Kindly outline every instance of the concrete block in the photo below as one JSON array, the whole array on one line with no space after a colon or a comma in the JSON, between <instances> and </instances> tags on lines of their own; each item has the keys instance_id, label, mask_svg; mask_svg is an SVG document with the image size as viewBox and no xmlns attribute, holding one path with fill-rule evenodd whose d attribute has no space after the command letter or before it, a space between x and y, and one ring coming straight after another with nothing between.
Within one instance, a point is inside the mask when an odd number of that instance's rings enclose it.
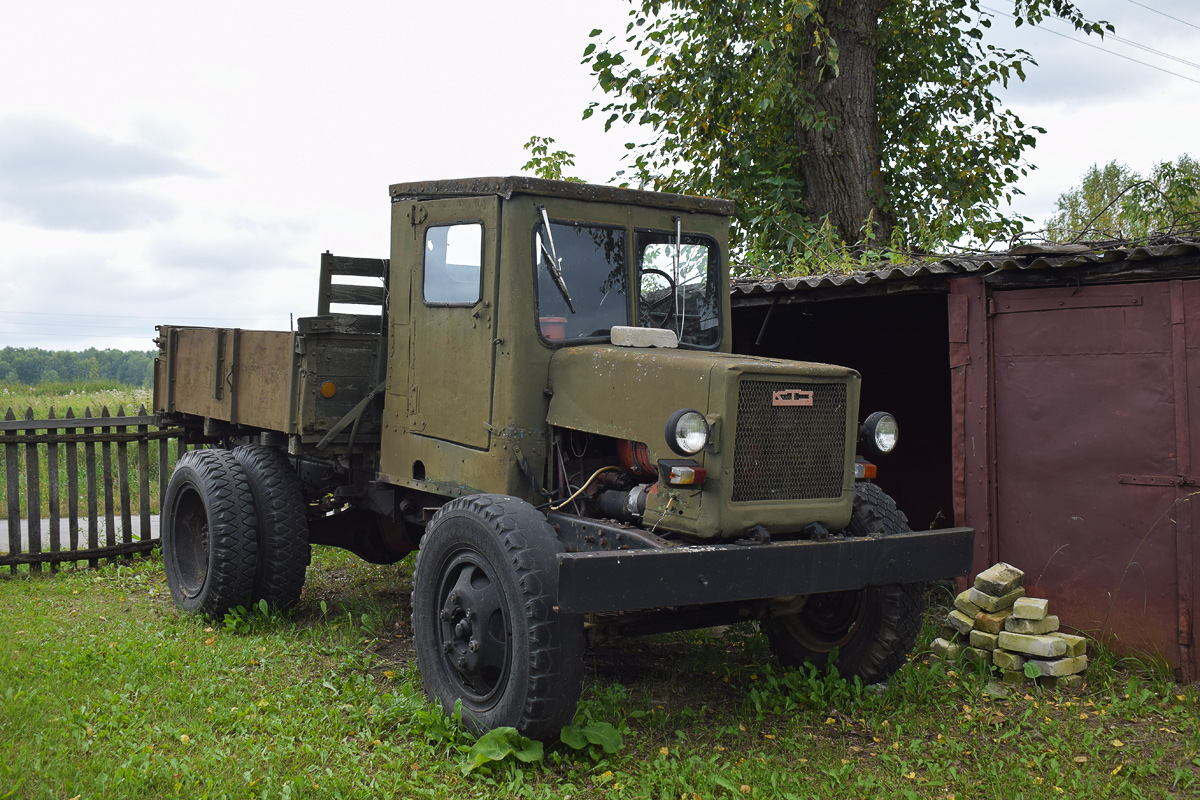
<instances>
[{"instance_id":1,"label":"concrete block","mask_svg":"<svg viewBox=\"0 0 1200 800\"><path fill-rule=\"evenodd\" d=\"M998 640L998 635L979 630L972 630L969 636L970 646L990 651L996 649Z\"/></svg>"},{"instance_id":2,"label":"concrete block","mask_svg":"<svg viewBox=\"0 0 1200 800\"><path fill-rule=\"evenodd\" d=\"M993 663L996 667L1007 670L1021 670L1026 660L1024 656L1007 650L996 648L993 653Z\"/></svg>"},{"instance_id":3,"label":"concrete block","mask_svg":"<svg viewBox=\"0 0 1200 800\"><path fill-rule=\"evenodd\" d=\"M1024 575L1023 571L1004 562L1000 562L985 570L976 577L974 587L983 593L997 597L1001 597L1009 593L1020 585Z\"/></svg>"},{"instance_id":4,"label":"concrete block","mask_svg":"<svg viewBox=\"0 0 1200 800\"><path fill-rule=\"evenodd\" d=\"M1058 631L1059 619L1056 615L1050 615L1040 620L1016 618L1015 614L1005 621L1005 630L1012 633L1036 635L1047 634Z\"/></svg>"},{"instance_id":5,"label":"concrete block","mask_svg":"<svg viewBox=\"0 0 1200 800\"><path fill-rule=\"evenodd\" d=\"M1026 677L1022 670L1008 670L1006 669L1002 671L1002 682L1011 685L1019 685L1026 682Z\"/></svg>"},{"instance_id":6,"label":"concrete block","mask_svg":"<svg viewBox=\"0 0 1200 800\"><path fill-rule=\"evenodd\" d=\"M932 642L931 647L934 656L948 662L953 662L957 660L962 649L960 645L951 642L941 638L937 638Z\"/></svg>"},{"instance_id":7,"label":"concrete block","mask_svg":"<svg viewBox=\"0 0 1200 800\"><path fill-rule=\"evenodd\" d=\"M1004 622L1011 613L1011 609L1003 609L999 611L991 613L982 611L974 618L974 625L975 629L995 634L999 634L1004 628Z\"/></svg>"},{"instance_id":8,"label":"concrete block","mask_svg":"<svg viewBox=\"0 0 1200 800\"><path fill-rule=\"evenodd\" d=\"M967 616L973 618L982 610L969 599L970 588L957 595L954 602L955 608Z\"/></svg>"},{"instance_id":9,"label":"concrete block","mask_svg":"<svg viewBox=\"0 0 1200 800\"><path fill-rule=\"evenodd\" d=\"M993 662L993 651L974 647L965 647L961 653L961 660L967 663L983 664L991 666Z\"/></svg>"},{"instance_id":10,"label":"concrete block","mask_svg":"<svg viewBox=\"0 0 1200 800\"><path fill-rule=\"evenodd\" d=\"M666 348L678 348L678 338L674 331L667 329L648 328L625 326L613 326L610 330L610 340L612 344L618 346L647 348L651 347Z\"/></svg>"},{"instance_id":11,"label":"concrete block","mask_svg":"<svg viewBox=\"0 0 1200 800\"><path fill-rule=\"evenodd\" d=\"M946 620L946 624L964 635L968 635L974 626L974 619L967 616L956 609L949 613Z\"/></svg>"},{"instance_id":12,"label":"concrete block","mask_svg":"<svg viewBox=\"0 0 1200 800\"><path fill-rule=\"evenodd\" d=\"M1084 682L1084 675L1077 673L1060 677L1048 677L1038 679L1038 684L1049 688L1068 689L1077 689L1081 688Z\"/></svg>"},{"instance_id":13,"label":"concrete block","mask_svg":"<svg viewBox=\"0 0 1200 800\"><path fill-rule=\"evenodd\" d=\"M1036 665L1040 670L1042 677L1062 677L1079 673L1085 670L1087 665L1087 656L1080 657L1069 657L1052 660L1046 660L1030 659L1027 663Z\"/></svg>"},{"instance_id":14,"label":"concrete block","mask_svg":"<svg viewBox=\"0 0 1200 800\"><path fill-rule=\"evenodd\" d=\"M1002 595L992 595L975 588L969 589L969 599L983 611L991 613L999 610L1010 609L1016 600L1024 596L1025 590L1019 586Z\"/></svg>"},{"instance_id":15,"label":"concrete block","mask_svg":"<svg viewBox=\"0 0 1200 800\"><path fill-rule=\"evenodd\" d=\"M1048 599L1023 597L1015 601L1013 607L1013 616L1019 619L1038 620L1044 619L1047 615L1048 611Z\"/></svg>"},{"instance_id":16,"label":"concrete block","mask_svg":"<svg viewBox=\"0 0 1200 800\"><path fill-rule=\"evenodd\" d=\"M1064 656L1066 649L1066 642L1058 637L1047 635L1028 635L1001 631L998 637L999 648L1043 658L1058 658Z\"/></svg>"},{"instance_id":17,"label":"concrete block","mask_svg":"<svg viewBox=\"0 0 1200 800\"><path fill-rule=\"evenodd\" d=\"M958 631L949 625L940 626L936 635L940 638L953 642L961 637Z\"/></svg>"},{"instance_id":18,"label":"concrete block","mask_svg":"<svg viewBox=\"0 0 1200 800\"><path fill-rule=\"evenodd\" d=\"M1087 641L1085 637L1064 633L1060 631L1055 631L1052 635L1062 639L1067 643L1067 649L1065 655L1070 657L1083 656L1086 654L1086 645Z\"/></svg>"}]
</instances>

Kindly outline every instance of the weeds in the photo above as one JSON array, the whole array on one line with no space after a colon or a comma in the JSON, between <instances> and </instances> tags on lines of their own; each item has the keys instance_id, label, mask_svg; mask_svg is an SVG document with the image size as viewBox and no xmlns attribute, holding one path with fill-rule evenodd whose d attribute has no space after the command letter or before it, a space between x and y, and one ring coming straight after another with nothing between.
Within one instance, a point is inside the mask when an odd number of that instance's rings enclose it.
<instances>
[{"instance_id":1,"label":"weeds","mask_svg":"<svg viewBox=\"0 0 1200 800\"><path fill-rule=\"evenodd\" d=\"M627 641L604 646L588 655L590 675L576 721L542 750L509 731L475 741L454 718L426 702L412 655L408 600L410 565L382 568L324 548L316 553L304 595L296 610L283 614L261 605L236 610L217 623L176 613L156 559L93 570L64 569L57 577L0 577L0 619L7 645L0 652L0 796L29 797L563 797L779 798L842 797L1186 797L1200 791L1200 730L1197 689L1176 685L1158 668L1095 651L1085 690L1075 695L1037 687L995 691L984 674L927 661L921 651L882 688L847 682L830 669L779 667L752 625Z\"/></svg>"}]
</instances>

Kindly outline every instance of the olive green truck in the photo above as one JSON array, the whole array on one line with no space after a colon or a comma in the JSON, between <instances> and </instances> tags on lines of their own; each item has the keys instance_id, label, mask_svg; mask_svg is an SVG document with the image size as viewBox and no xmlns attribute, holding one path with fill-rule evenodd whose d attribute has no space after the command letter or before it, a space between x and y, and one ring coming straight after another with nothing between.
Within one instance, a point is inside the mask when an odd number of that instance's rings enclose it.
<instances>
[{"instance_id":1,"label":"olive green truck","mask_svg":"<svg viewBox=\"0 0 1200 800\"><path fill-rule=\"evenodd\" d=\"M460 700L464 723L477 732L511 724L535 739L554 737L576 712L586 647L618 636L758 621L784 664L834 661L843 674L881 682L904 663L922 622L924 582L968 572L974 531L964 528L912 532L894 502L874 482L874 458L896 445L897 422L885 413L859 416L860 374L846 367L731 354L727 201L512 176L392 185L391 259L322 257L317 316L300 319L292 333L159 325L154 402L162 423L182 427L195 448L179 459L162 505L164 569L173 597L183 609L215 615L262 600L284 609L298 601L313 544L342 547L373 563L393 563L415 550L411 622L426 693L449 710Z\"/></svg>"}]
</instances>

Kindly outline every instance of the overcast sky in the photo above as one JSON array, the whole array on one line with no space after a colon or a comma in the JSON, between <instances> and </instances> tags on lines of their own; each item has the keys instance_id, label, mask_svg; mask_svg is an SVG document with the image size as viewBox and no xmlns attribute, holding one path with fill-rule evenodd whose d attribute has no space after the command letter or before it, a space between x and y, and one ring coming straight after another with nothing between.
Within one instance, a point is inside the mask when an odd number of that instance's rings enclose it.
<instances>
[{"instance_id":1,"label":"overcast sky","mask_svg":"<svg viewBox=\"0 0 1200 800\"><path fill-rule=\"evenodd\" d=\"M591 28L623 31L628 0L408 3L398 1L333 4L306 2L0 2L0 347L151 349L157 321L287 330L290 318L315 312L319 253L387 257L390 182L517 173L528 156L521 146L533 135L550 136L577 156L576 175L602 184L620 168L625 139L580 114L598 92L580 58ZM1086 39L1058 21L1014 30L1010 19L996 14L996 42L1029 50L1041 65L1004 97L1026 121L1048 128L1031 157L1039 169L1019 186L1026 192L1014 209L1041 221L1053 211L1053 201L1092 165L1116 158L1139 172L1188 151L1200 157L1200 68L1115 40ZM1113 21L1121 39L1191 62L1200 62L1200 7L1192 0L1081 0L1088 16ZM983 0L996 12L1011 12L1012 0ZM1179 77L1115 56L1113 52L1176 73Z\"/></svg>"}]
</instances>

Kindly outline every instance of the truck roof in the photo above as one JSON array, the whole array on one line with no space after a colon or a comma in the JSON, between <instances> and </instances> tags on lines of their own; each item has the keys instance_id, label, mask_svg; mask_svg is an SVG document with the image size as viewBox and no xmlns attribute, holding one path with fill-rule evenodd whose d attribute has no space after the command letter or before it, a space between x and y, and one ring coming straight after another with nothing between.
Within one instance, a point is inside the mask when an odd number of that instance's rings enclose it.
<instances>
[{"instance_id":1,"label":"truck roof","mask_svg":"<svg viewBox=\"0 0 1200 800\"><path fill-rule=\"evenodd\" d=\"M391 184L390 193L393 200L429 200L441 198L488 195L496 195L508 199L517 194L645 206L655 208L733 216L735 205L732 200L636 190L604 185L549 180L525 176L504 177L484 177Z\"/></svg>"}]
</instances>

